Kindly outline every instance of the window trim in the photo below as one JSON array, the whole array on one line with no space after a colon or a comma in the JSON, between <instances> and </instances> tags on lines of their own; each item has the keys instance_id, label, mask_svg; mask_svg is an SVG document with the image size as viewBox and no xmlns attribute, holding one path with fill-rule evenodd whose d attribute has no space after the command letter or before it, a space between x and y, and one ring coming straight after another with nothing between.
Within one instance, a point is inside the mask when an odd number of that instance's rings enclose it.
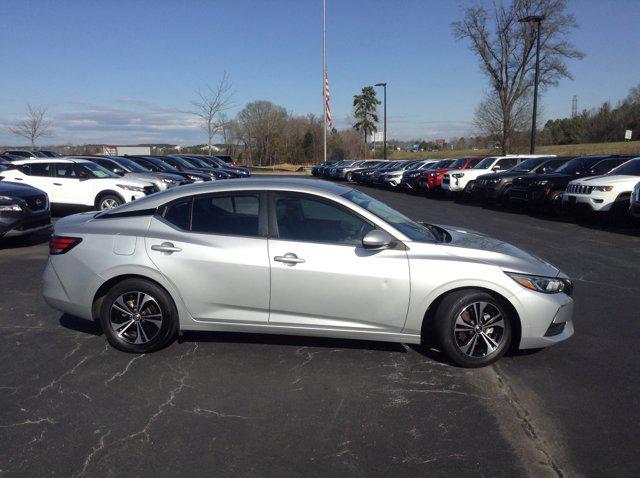
<instances>
[{"instance_id":1,"label":"window trim","mask_svg":"<svg viewBox=\"0 0 640 478\"><path fill-rule=\"evenodd\" d=\"M266 239L268 236L268 221L266 207L267 204L265 191L257 190L237 190L233 191L223 191L212 193L203 193L180 197L166 203L158 207L154 217L170 227L183 233L213 236L233 237L259 239ZM217 197L228 197L230 196L257 196L258 200L258 235L250 235L230 234L206 232L196 231L192 230L193 216L193 206L196 198ZM170 222L164 218L167 208L182 201L189 201L189 229L185 230Z\"/></svg>"},{"instance_id":2,"label":"window trim","mask_svg":"<svg viewBox=\"0 0 640 478\"><path fill-rule=\"evenodd\" d=\"M350 244L322 241L297 240L291 239L280 238L277 223L276 205L275 203L277 193L301 197L302 198L311 198L342 210L347 213L354 215L374 228L371 230L381 229L379 226L362 215L358 212L338 202L328 198L310 193L284 190L274 190L268 192L269 218L269 239L310 244L317 244L348 247L362 247L362 243L354 244ZM392 234L397 244L395 248L405 248L404 244Z\"/></svg>"}]
</instances>

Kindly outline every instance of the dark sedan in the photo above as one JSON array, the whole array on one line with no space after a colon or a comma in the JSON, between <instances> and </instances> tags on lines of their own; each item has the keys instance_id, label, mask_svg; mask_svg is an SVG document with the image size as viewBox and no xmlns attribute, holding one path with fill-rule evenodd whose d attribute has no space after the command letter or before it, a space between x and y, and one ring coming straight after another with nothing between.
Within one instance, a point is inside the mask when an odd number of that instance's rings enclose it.
<instances>
[{"instance_id":1,"label":"dark sedan","mask_svg":"<svg viewBox=\"0 0 640 478\"><path fill-rule=\"evenodd\" d=\"M51 227L50 205L46 193L29 185L2 181L2 172L0 167L0 238L4 237L25 236Z\"/></svg>"}]
</instances>

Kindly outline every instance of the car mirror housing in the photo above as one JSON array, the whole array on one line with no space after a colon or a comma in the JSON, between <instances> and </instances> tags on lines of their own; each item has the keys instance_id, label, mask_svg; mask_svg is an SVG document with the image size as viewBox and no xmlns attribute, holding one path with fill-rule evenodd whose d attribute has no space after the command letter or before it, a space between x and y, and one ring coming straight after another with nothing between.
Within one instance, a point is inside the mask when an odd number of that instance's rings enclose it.
<instances>
[{"instance_id":1,"label":"car mirror housing","mask_svg":"<svg viewBox=\"0 0 640 478\"><path fill-rule=\"evenodd\" d=\"M493 172L496 172L501 170L500 166L494 166L492 169Z\"/></svg>"},{"instance_id":2,"label":"car mirror housing","mask_svg":"<svg viewBox=\"0 0 640 478\"><path fill-rule=\"evenodd\" d=\"M364 236L362 240L362 244L363 248L370 250L382 250L392 248L395 244L395 238L385 231L376 229L370 231Z\"/></svg>"},{"instance_id":3,"label":"car mirror housing","mask_svg":"<svg viewBox=\"0 0 640 478\"><path fill-rule=\"evenodd\" d=\"M120 176L124 176L125 174L125 173L124 169L120 168L114 168L112 172Z\"/></svg>"}]
</instances>

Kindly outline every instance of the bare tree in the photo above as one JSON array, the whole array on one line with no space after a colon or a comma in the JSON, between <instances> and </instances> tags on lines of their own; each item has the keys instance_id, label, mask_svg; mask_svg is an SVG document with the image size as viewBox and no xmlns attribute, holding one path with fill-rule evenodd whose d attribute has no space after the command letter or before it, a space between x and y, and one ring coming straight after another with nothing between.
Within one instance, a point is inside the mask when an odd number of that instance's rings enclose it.
<instances>
[{"instance_id":1,"label":"bare tree","mask_svg":"<svg viewBox=\"0 0 640 478\"><path fill-rule=\"evenodd\" d=\"M533 86L535 65L535 41L537 33L536 28L517 20L534 14L543 16L540 50L540 76L539 83L542 88L555 85L563 78L572 78L565 64L565 59L582 58L584 54L575 49L566 38L577 25L573 15L565 12L567 0L512 0L510 4L494 3L490 12L485 5L471 6L463 9L463 19L452 24L454 36L459 40L467 38L470 42L470 49L479 56L482 69L489 79L499 106L502 125L500 133L500 141L504 155L509 152L514 127L512 126L514 109L523 95ZM493 23L490 27L490 17Z\"/></svg>"},{"instance_id":2,"label":"bare tree","mask_svg":"<svg viewBox=\"0 0 640 478\"><path fill-rule=\"evenodd\" d=\"M197 90L197 99L191 103L195 109L187 112L201 119L203 128L207 133L208 154L212 155L212 145L214 136L222 129L224 124L227 120L223 113L227 110L232 107L233 89L228 75L226 71L215 87L207 85L204 89Z\"/></svg>"},{"instance_id":3,"label":"bare tree","mask_svg":"<svg viewBox=\"0 0 640 478\"><path fill-rule=\"evenodd\" d=\"M46 119L47 108L42 106L32 106L31 104L27 104L27 115L26 119L20 121L14 126L9 128L9 133L25 138L30 141L31 149L34 151L36 140L42 137L48 137L52 135L51 127L52 125L51 121Z\"/></svg>"},{"instance_id":4,"label":"bare tree","mask_svg":"<svg viewBox=\"0 0 640 478\"><path fill-rule=\"evenodd\" d=\"M481 102L477 107L475 111L473 122L478 134L490 137L492 141L500 142L503 140L505 124L503 114L503 109L499 98L494 91L489 91ZM525 94L515 101L510 113L510 120L507 124L506 136L512 139L516 133L528 130L531 124L531 117L532 99L531 94Z\"/></svg>"}]
</instances>

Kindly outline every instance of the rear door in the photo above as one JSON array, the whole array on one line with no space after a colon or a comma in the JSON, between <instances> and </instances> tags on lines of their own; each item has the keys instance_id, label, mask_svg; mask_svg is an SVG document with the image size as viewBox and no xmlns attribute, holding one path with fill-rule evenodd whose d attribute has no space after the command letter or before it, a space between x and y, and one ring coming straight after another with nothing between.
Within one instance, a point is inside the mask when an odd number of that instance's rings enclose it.
<instances>
[{"instance_id":1,"label":"rear door","mask_svg":"<svg viewBox=\"0 0 640 478\"><path fill-rule=\"evenodd\" d=\"M191 315L198 321L225 321L241 323L268 324L270 284L266 219L261 193L248 191L198 195L177 200L164 207L151 221L145 244L147 254L159 270L177 289Z\"/></svg>"},{"instance_id":2,"label":"rear door","mask_svg":"<svg viewBox=\"0 0 640 478\"><path fill-rule=\"evenodd\" d=\"M275 325L301 326L305 327L400 332L404 325L410 293L408 258L404 250L396 249L373 251L364 249L361 244L362 237L375 226L343 205L316 195L274 191L271 195L269 254L271 266L271 302L269 324Z\"/></svg>"},{"instance_id":3,"label":"rear door","mask_svg":"<svg viewBox=\"0 0 640 478\"><path fill-rule=\"evenodd\" d=\"M23 174L19 176L16 176L16 180L21 183L25 183L42 190L46 192L49 197L50 202L54 202L52 197L53 167L52 163L44 161L35 163L30 163L18 166L18 170Z\"/></svg>"}]
</instances>

